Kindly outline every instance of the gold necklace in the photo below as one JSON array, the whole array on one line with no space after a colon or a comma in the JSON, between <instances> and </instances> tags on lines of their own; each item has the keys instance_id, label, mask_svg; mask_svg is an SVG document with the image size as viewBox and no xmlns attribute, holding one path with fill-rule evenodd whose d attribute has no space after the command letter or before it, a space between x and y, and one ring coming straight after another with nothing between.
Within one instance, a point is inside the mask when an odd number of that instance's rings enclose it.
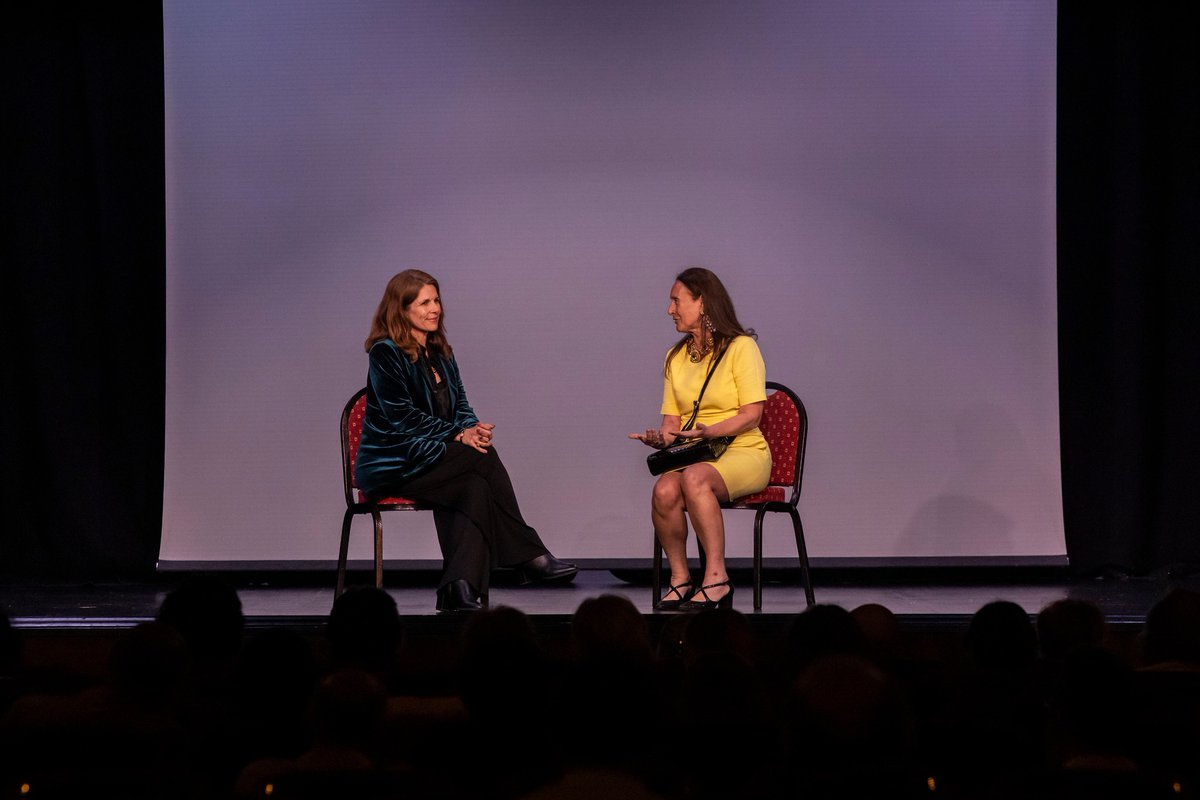
<instances>
[{"instance_id":1,"label":"gold necklace","mask_svg":"<svg viewBox=\"0 0 1200 800\"><path fill-rule=\"evenodd\" d=\"M693 363L699 363L707 355L712 351L712 339L706 339L700 346L696 346L694 335L689 338L686 347L689 359Z\"/></svg>"}]
</instances>

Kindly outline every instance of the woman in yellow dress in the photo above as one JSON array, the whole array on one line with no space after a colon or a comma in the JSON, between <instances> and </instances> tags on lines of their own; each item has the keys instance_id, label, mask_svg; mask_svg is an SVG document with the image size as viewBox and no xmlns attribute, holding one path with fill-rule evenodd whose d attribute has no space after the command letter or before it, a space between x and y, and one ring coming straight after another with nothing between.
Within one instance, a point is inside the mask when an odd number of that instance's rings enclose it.
<instances>
[{"instance_id":1,"label":"woman in yellow dress","mask_svg":"<svg viewBox=\"0 0 1200 800\"><path fill-rule=\"evenodd\" d=\"M718 277L706 268L689 268L678 275L671 289L668 311L679 332L686 334L666 353L661 426L630 435L659 450L681 437L736 437L721 457L660 475L652 493L652 522L671 568L670 586L660 601L660 608L693 610L731 606L734 589L726 571L724 528L720 502L759 492L768 484L772 461L767 443L758 428L766 398L765 367L753 330L744 328L737 319L731 299ZM706 557L706 570L697 588L687 565L686 543L689 518ZM720 358L702 397L693 429L680 431L682 416L689 416L711 365Z\"/></svg>"}]
</instances>

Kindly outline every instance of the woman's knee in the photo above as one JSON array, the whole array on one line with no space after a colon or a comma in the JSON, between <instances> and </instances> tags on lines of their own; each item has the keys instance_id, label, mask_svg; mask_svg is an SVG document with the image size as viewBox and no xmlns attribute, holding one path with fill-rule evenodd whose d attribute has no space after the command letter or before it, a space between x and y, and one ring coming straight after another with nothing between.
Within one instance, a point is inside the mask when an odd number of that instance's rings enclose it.
<instances>
[{"instance_id":1,"label":"woman's knee","mask_svg":"<svg viewBox=\"0 0 1200 800\"><path fill-rule=\"evenodd\" d=\"M711 479L710 471L703 469L686 469L680 475L680 490L685 501L694 501L707 498L716 495L716 490Z\"/></svg>"},{"instance_id":2,"label":"woman's knee","mask_svg":"<svg viewBox=\"0 0 1200 800\"><path fill-rule=\"evenodd\" d=\"M655 510L665 511L677 508L683 503L683 497L678 478L673 475L663 475L655 484L652 493L652 505Z\"/></svg>"},{"instance_id":3,"label":"woman's knee","mask_svg":"<svg viewBox=\"0 0 1200 800\"><path fill-rule=\"evenodd\" d=\"M488 478L499 470L503 472L505 468L499 456L494 447L487 447L482 452L469 447L466 456L468 467L467 472L476 475Z\"/></svg>"},{"instance_id":4,"label":"woman's knee","mask_svg":"<svg viewBox=\"0 0 1200 800\"><path fill-rule=\"evenodd\" d=\"M468 472L455 478L444 486L437 502L450 508L460 511L490 503L493 493L490 485L486 478L480 475Z\"/></svg>"}]
</instances>

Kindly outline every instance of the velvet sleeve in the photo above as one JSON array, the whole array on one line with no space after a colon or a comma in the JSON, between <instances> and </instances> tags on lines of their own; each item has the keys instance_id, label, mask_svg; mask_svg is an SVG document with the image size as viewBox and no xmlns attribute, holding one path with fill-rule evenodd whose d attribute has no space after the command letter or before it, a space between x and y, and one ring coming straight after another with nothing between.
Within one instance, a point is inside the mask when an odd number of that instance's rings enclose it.
<instances>
[{"instance_id":1,"label":"velvet sleeve","mask_svg":"<svg viewBox=\"0 0 1200 800\"><path fill-rule=\"evenodd\" d=\"M416 366L407 360L406 355L398 348L387 346L375 346L370 351L368 376L381 410L391 432L409 438L435 441L441 443L454 436L459 428L453 423L445 421L417 407L414 403L414 395L426 391L417 382L421 379Z\"/></svg>"}]
</instances>

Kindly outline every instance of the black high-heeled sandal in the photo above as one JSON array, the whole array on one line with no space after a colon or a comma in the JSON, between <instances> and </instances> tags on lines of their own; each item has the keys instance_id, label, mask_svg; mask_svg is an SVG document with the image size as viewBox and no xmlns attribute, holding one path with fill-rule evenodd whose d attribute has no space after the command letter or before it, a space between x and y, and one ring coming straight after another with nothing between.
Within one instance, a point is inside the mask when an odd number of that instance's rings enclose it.
<instances>
[{"instance_id":1,"label":"black high-heeled sandal","mask_svg":"<svg viewBox=\"0 0 1200 800\"><path fill-rule=\"evenodd\" d=\"M727 579L725 581L704 585L687 600L679 605L680 610L696 611L723 608L731 608L735 586ZM710 599L706 590L728 585L729 591L717 600ZM696 599L698 595L703 595L703 600Z\"/></svg>"},{"instance_id":2,"label":"black high-heeled sandal","mask_svg":"<svg viewBox=\"0 0 1200 800\"><path fill-rule=\"evenodd\" d=\"M693 583L690 579L678 585L669 585L666 593L663 598L668 597L673 593L678 596L679 600L660 599L656 607L657 610L678 610L682 603L686 602L692 595L691 591L685 595L681 590L693 587Z\"/></svg>"}]
</instances>

